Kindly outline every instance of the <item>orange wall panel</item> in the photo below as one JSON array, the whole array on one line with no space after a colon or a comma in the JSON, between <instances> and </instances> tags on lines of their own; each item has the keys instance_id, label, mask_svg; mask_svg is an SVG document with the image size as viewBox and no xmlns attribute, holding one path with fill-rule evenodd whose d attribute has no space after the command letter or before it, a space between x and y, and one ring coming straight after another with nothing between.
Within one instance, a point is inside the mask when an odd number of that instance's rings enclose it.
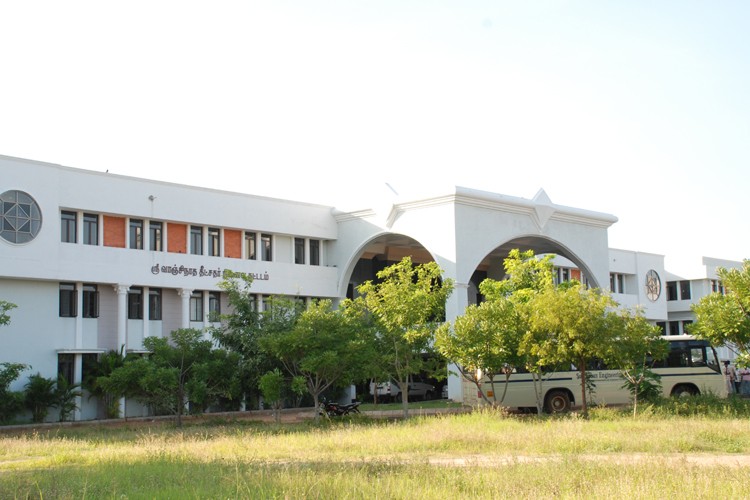
<instances>
[{"instance_id":1,"label":"orange wall panel","mask_svg":"<svg viewBox=\"0 0 750 500\"><path fill-rule=\"evenodd\" d=\"M172 253L186 253L187 247L187 227L185 224L167 223L168 243L168 251Z\"/></svg>"},{"instance_id":2,"label":"orange wall panel","mask_svg":"<svg viewBox=\"0 0 750 500\"><path fill-rule=\"evenodd\" d=\"M242 244L242 231L237 230L224 229L224 256L231 258L241 258Z\"/></svg>"},{"instance_id":3,"label":"orange wall panel","mask_svg":"<svg viewBox=\"0 0 750 500\"><path fill-rule=\"evenodd\" d=\"M104 246L121 248L125 248L126 232L125 234L126 221L124 217L117 217L105 215L103 217L103 242Z\"/></svg>"}]
</instances>

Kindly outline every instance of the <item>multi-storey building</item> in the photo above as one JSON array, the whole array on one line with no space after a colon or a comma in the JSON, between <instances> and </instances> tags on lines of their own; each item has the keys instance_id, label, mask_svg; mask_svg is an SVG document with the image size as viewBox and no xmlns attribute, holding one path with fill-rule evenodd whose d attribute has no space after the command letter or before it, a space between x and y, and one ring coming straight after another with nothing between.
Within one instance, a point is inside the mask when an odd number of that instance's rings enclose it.
<instances>
[{"instance_id":1,"label":"multi-storey building","mask_svg":"<svg viewBox=\"0 0 750 500\"><path fill-rule=\"evenodd\" d=\"M81 382L91 359L108 350L142 351L144 337L166 335L181 327L207 328L228 305L218 284L225 269L254 275L252 288L259 309L270 295L283 295L305 300L324 297L335 301L354 294L357 286L387 265L409 254L415 262L436 261L456 286L445 308L450 321L477 299L477 287L483 278L503 278L503 259L513 247L557 254L558 280L579 279L593 287L611 287L616 299L628 306L641 305L651 321L671 324L673 312L662 289L665 275L662 256L608 249L607 228L618 219L610 215L554 204L542 190L531 200L459 187L420 199L394 200L380 207L342 213L334 207L148 180L0 156L0 190L2 225L0 232L0 299L16 304L10 325L0 328L0 362L22 362L33 367L11 389L21 390L26 375L37 372L46 377L64 375L72 382ZM99 418L103 409L83 395L75 419ZM448 385L451 398L461 398L461 383L451 376ZM143 415L144 408L131 403L124 409L127 415Z\"/></svg>"}]
</instances>

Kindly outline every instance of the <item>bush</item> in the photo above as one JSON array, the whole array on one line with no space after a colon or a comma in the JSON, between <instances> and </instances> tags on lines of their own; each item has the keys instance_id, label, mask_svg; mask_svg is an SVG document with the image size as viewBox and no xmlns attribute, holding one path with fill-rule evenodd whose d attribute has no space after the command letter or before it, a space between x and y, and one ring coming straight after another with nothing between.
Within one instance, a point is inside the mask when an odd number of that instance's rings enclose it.
<instances>
[{"instance_id":1,"label":"bush","mask_svg":"<svg viewBox=\"0 0 750 500\"><path fill-rule=\"evenodd\" d=\"M43 422L48 414L49 408L55 406L55 381L41 376L42 375L38 373L31 376L25 387L24 394L24 404L26 408L32 412L32 421L36 423Z\"/></svg>"},{"instance_id":2,"label":"bush","mask_svg":"<svg viewBox=\"0 0 750 500\"><path fill-rule=\"evenodd\" d=\"M28 366L20 363L9 363L5 362L0 364L0 424L7 424L11 422L17 413L23 409L24 403L24 393L8 390L10 383L17 379L21 372L28 368Z\"/></svg>"}]
</instances>

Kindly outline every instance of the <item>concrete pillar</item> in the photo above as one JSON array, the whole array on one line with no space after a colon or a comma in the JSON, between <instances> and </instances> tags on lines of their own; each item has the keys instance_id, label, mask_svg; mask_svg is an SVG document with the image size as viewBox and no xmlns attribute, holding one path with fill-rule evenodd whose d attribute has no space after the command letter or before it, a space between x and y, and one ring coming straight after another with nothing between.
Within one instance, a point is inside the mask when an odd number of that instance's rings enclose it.
<instances>
[{"instance_id":1,"label":"concrete pillar","mask_svg":"<svg viewBox=\"0 0 750 500\"><path fill-rule=\"evenodd\" d=\"M190 306L190 298L193 291L192 289L186 289L178 289L177 292L181 298L181 328L189 328L190 324L189 308Z\"/></svg>"},{"instance_id":2,"label":"concrete pillar","mask_svg":"<svg viewBox=\"0 0 750 500\"><path fill-rule=\"evenodd\" d=\"M454 322L457 317L463 314L468 304L468 295L469 283L455 283L453 292L446 303L446 321ZM457 369L454 364L449 364L448 369L449 373L447 381L448 389L448 397L454 401L463 401L462 381Z\"/></svg>"}]
</instances>

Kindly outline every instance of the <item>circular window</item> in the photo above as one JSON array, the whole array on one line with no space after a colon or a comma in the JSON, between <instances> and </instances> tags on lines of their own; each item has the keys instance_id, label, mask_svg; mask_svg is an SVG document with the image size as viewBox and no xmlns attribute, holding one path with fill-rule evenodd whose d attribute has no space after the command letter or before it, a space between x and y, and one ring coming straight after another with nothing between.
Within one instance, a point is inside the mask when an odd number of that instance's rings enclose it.
<instances>
[{"instance_id":1,"label":"circular window","mask_svg":"<svg viewBox=\"0 0 750 500\"><path fill-rule=\"evenodd\" d=\"M40 231L42 223L41 211L35 200L25 192L16 190L5 191L0 197L0 214L2 217L0 228L0 237L9 242L16 244L26 243L34 239Z\"/></svg>"},{"instance_id":2,"label":"circular window","mask_svg":"<svg viewBox=\"0 0 750 500\"><path fill-rule=\"evenodd\" d=\"M646 275L646 279L645 284L646 294L649 300L655 301L659 298L661 290L661 283L660 278L657 272L653 270L649 270Z\"/></svg>"}]
</instances>

